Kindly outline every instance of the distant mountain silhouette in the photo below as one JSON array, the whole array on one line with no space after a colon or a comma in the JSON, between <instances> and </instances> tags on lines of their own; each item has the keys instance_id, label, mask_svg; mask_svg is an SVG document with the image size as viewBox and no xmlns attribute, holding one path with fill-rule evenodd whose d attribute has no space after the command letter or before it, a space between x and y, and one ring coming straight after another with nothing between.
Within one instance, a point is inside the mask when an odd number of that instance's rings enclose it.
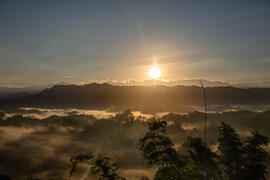
<instances>
[{"instance_id":1,"label":"distant mountain silhouette","mask_svg":"<svg viewBox=\"0 0 270 180\"><path fill-rule=\"evenodd\" d=\"M0 100L10 99L14 99L26 96L30 94L31 93L23 92L19 92L17 93L6 94L2 95L0 93Z\"/></svg>"},{"instance_id":2,"label":"distant mountain silhouette","mask_svg":"<svg viewBox=\"0 0 270 180\"><path fill-rule=\"evenodd\" d=\"M131 107L155 109L161 108L162 109L168 109L180 105L203 105L203 96L201 88L196 86L176 86L172 87L162 86L114 86L106 83L102 84L94 83L80 86L76 85L57 85L46 89L39 93L33 95L29 95L19 98L4 100L0 101L0 107L17 106L50 107L64 108L68 107L85 108L94 108ZM270 88L257 88L243 89L227 86L229 87L210 87L206 88L207 98L209 105L220 104L230 105L235 104L243 105L254 104L270 104Z\"/></svg>"}]
</instances>

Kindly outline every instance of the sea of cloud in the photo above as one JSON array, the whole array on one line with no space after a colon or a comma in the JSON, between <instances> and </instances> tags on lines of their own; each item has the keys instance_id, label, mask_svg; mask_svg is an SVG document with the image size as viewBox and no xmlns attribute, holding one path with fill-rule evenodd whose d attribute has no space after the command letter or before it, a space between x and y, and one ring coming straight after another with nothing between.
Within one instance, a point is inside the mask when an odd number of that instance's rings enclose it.
<instances>
[{"instance_id":1,"label":"sea of cloud","mask_svg":"<svg viewBox=\"0 0 270 180\"><path fill-rule=\"evenodd\" d=\"M2 110L0 117L0 157L1 161L0 168L0 172L8 174L14 179L24 179L28 176L32 175L40 178L47 179L54 177L63 177L66 179L80 179L86 176L90 177L87 165L81 165L72 178L69 177L70 162L70 158L75 155L88 152L99 153L109 156L120 165L120 174L131 180L135 180L144 175L152 177L156 169L147 166L138 148L139 140L147 130L147 121L152 117L160 118L167 121L169 125L168 130L168 136L171 137L177 148L181 148L181 145L185 140L187 136L203 137L203 113L199 111L180 113L172 113L164 112L157 114L145 114L138 112L125 111L120 113L118 112L96 111L73 109L47 109L25 108ZM207 142L213 149L217 149L217 142L218 134L216 126L222 121L226 122L236 129L241 136L249 135L250 130L258 129L265 135L270 137L270 111L266 110L262 111L232 110L234 111L226 111L212 112L208 114L207 133ZM91 177L91 179L96 179L96 177ZM270 147L267 148L269 152Z\"/></svg>"}]
</instances>

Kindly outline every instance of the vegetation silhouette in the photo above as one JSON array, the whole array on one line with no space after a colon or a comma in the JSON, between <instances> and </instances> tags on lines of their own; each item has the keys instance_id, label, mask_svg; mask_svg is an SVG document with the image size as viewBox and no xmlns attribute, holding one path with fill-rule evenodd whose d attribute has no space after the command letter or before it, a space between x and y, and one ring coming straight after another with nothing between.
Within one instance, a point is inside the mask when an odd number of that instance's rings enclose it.
<instances>
[{"instance_id":1,"label":"vegetation silhouette","mask_svg":"<svg viewBox=\"0 0 270 180\"><path fill-rule=\"evenodd\" d=\"M192 168L191 176L197 179L203 179L204 177L204 172L205 170L206 179L222 179L220 171L218 167L217 159L217 155L216 153L211 151L210 147L206 146L202 139L197 137L195 138L189 136L186 140L182 146L182 149L186 149L187 153L186 152L187 165L191 170Z\"/></svg>"},{"instance_id":2,"label":"vegetation silhouette","mask_svg":"<svg viewBox=\"0 0 270 180\"><path fill-rule=\"evenodd\" d=\"M188 170L189 169L185 169L185 157L178 153L177 152L170 138L166 136L166 132L167 122L159 120L153 119L148 123L148 131L143 138L140 139L140 149L142 152L144 158L149 166L157 166L158 170L155 176L155 180L166 179L170 180L171 179L187 179L189 175Z\"/></svg>"},{"instance_id":3,"label":"vegetation silhouette","mask_svg":"<svg viewBox=\"0 0 270 180\"><path fill-rule=\"evenodd\" d=\"M233 128L225 123L221 123L221 124L218 128L220 136L218 140L219 144L218 148L220 152L219 159L220 168L221 168L223 175L226 179L236 180L237 179L242 179L245 177L244 170L244 164L243 157L244 153L243 144L240 139L239 135L235 132Z\"/></svg>"},{"instance_id":4,"label":"vegetation silhouette","mask_svg":"<svg viewBox=\"0 0 270 180\"><path fill-rule=\"evenodd\" d=\"M265 147L268 143L268 138L260 134L258 130L254 131L252 131L252 136L248 137L245 141L244 146L244 151L245 153L243 158L245 163L244 162L245 173L248 178L253 179L266 179L265 174L267 173L265 164L267 157L267 153L263 148L264 145Z\"/></svg>"},{"instance_id":5,"label":"vegetation silhouette","mask_svg":"<svg viewBox=\"0 0 270 180\"><path fill-rule=\"evenodd\" d=\"M217 127L219 133L218 144L218 151L216 152L212 151L211 148L204 144L203 140L198 137L188 137L178 150L175 147L175 146L171 140L166 134L167 126L167 122L153 117L148 123L148 130L144 136L140 139L139 147L145 160L150 167L157 167L158 169L154 176L154 180L200 180L204 179L223 180L266 180L266 168L264 164L267 158L267 152L263 149L268 143L268 138L260 134L259 131L252 131L251 135L242 140L240 138L236 131L229 125L223 122ZM111 159L100 154L94 156L90 153L88 154L80 154L77 156L71 158L72 167L70 173L71 177L75 171L78 163L88 163L90 166L90 172L94 175L99 175L99 180L126 180L117 174L117 171L119 167L117 163L110 163ZM147 177L142 177L141 180L145 180L150 179Z\"/></svg>"},{"instance_id":6,"label":"vegetation silhouette","mask_svg":"<svg viewBox=\"0 0 270 180\"><path fill-rule=\"evenodd\" d=\"M90 172L94 175L99 175L99 180L124 180L126 179L116 174L119 167L117 163L113 163L109 162L112 160L110 158L99 154L95 156L90 153L87 154L80 154L77 156L71 158L72 167L70 171L70 176L72 176L73 172L76 170L77 164L83 162L88 163L88 164L90 167Z\"/></svg>"}]
</instances>

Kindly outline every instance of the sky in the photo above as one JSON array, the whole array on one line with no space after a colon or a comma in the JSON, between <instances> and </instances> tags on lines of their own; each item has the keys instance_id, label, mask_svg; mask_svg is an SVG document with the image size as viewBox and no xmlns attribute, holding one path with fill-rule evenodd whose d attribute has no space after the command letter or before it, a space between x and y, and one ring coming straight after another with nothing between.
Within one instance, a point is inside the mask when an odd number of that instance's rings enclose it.
<instances>
[{"instance_id":1,"label":"sky","mask_svg":"<svg viewBox=\"0 0 270 180\"><path fill-rule=\"evenodd\" d=\"M96 81L129 82L138 81L142 82L151 80L147 72L155 65L162 71L160 79L164 82L203 79L214 82L245 83L251 84L270 85L270 0L228 0L224 1L218 0L117 0L24 0L0 0L0 87L19 87L44 85L62 82L81 84Z\"/></svg>"}]
</instances>

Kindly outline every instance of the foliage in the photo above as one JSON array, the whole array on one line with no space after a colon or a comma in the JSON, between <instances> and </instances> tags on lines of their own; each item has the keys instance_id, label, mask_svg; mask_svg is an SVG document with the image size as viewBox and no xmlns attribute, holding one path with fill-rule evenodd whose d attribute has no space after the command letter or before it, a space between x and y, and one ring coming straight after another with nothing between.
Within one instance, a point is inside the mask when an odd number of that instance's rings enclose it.
<instances>
[{"instance_id":1,"label":"foliage","mask_svg":"<svg viewBox=\"0 0 270 180\"><path fill-rule=\"evenodd\" d=\"M216 153L211 151L211 149L207 146L205 146L205 145L201 138L199 138L187 137L186 141L183 145L183 147L187 148L188 154L188 158L193 169L192 171L192 175L194 178L196 177L200 179L204 179L204 173L205 171L206 179L221 179L220 171L218 167L218 164L216 158L217 158L217 154Z\"/></svg>"},{"instance_id":2,"label":"foliage","mask_svg":"<svg viewBox=\"0 0 270 180\"><path fill-rule=\"evenodd\" d=\"M71 165L70 176L72 176L75 171L77 167L77 164L80 163L86 163L91 164L91 160L95 157L90 153L84 154L81 154L81 153L77 156L72 157L70 161L71 161Z\"/></svg>"},{"instance_id":3,"label":"foliage","mask_svg":"<svg viewBox=\"0 0 270 180\"><path fill-rule=\"evenodd\" d=\"M258 131L252 132L252 136L247 138L243 143L239 136L230 125L223 123L218 126L219 136L218 143L219 141L218 152L214 152L199 138L188 137L182 147L187 149L188 154L184 155L181 151L176 151L172 142L169 137L166 136L166 129L167 125L166 121L162 121L154 119L148 124L148 131L143 138L140 139L140 149L142 152L144 157L150 166L156 166L159 168L155 175L154 180L175 180L179 179L184 180L208 179L221 180L244 180L248 179L257 180L265 180L266 168L264 164L267 158L267 154L263 147L268 144L268 139L260 134Z\"/></svg>"},{"instance_id":4,"label":"foliage","mask_svg":"<svg viewBox=\"0 0 270 180\"><path fill-rule=\"evenodd\" d=\"M246 179L259 180L265 180L266 171L266 167L264 163L266 162L267 154L267 152L262 147L268 145L268 138L262 135L257 130L251 132L251 136L246 138L244 145L244 149L245 153L244 158L244 162L245 169Z\"/></svg>"},{"instance_id":5,"label":"foliage","mask_svg":"<svg viewBox=\"0 0 270 180\"><path fill-rule=\"evenodd\" d=\"M116 173L119 167L117 163L113 163L109 162L112 160L110 158L99 154L96 156L95 156L90 153L86 154L80 154L77 156L71 158L72 167L70 171L70 176L72 176L77 167L77 164L80 163L88 163L88 164L90 167L90 172L94 175L99 175L99 180L124 180L126 179L122 177L117 175L117 173Z\"/></svg>"},{"instance_id":6,"label":"foliage","mask_svg":"<svg viewBox=\"0 0 270 180\"><path fill-rule=\"evenodd\" d=\"M243 171L243 158L244 152L242 146L243 145L238 134L235 131L230 125L223 123L221 123L221 124L218 128L220 136L218 140L219 144L218 148L220 152L219 159L219 163L225 179L236 180L243 179L244 172Z\"/></svg>"},{"instance_id":7,"label":"foliage","mask_svg":"<svg viewBox=\"0 0 270 180\"><path fill-rule=\"evenodd\" d=\"M167 167L161 168L157 171L155 175L154 180L166 180L164 179L169 180L188 180L189 178L184 176L187 174L183 172L183 169L180 169L175 166L169 166L171 167Z\"/></svg>"},{"instance_id":8,"label":"foliage","mask_svg":"<svg viewBox=\"0 0 270 180\"><path fill-rule=\"evenodd\" d=\"M177 165L179 168L179 166L183 166L184 162L183 161L179 155L173 147L174 145L171 140L170 138L165 135L166 131L166 127L167 125L166 121L162 121L154 119L151 119L153 120L147 124L149 125L148 130L149 130L144 137L140 139L140 150L142 151L144 159L146 159L149 166L153 166L156 165L156 166L164 168L165 167Z\"/></svg>"},{"instance_id":9,"label":"foliage","mask_svg":"<svg viewBox=\"0 0 270 180\"><path fill-rule=\"evenodd\" d=\"M155 180L164 179L186 179L185 177L187 173L184 173L185 158L176 151L172 142L170 138L166 136L166 132L167 122L155 119L152 119L148 124L148 131L145 136L140 139L140 149L142 152L144 158L146 159L149 166L157 166L159 169L155 176Z\"/></svg>"},{"instance_id":10,"label":"foliage","mask_svg":"<svg viewBox=\"0 0 270 180\"><path fill-rule=\"evenodd\" d=\"M219 180L265 180L266 168L264 164L267 158L267 152L263 149L268 143L268 138L262 135L257 131L253 131L251 135L242 141L239 136L229 124L222 123L217 127L219 132L218 145L218 152L213 152L210 147L205 144L201 138L195 137L188 137L177 152L173 143L166 133L167 127L167 122L162 120L153 118L148 123L148 130L142 138L140 139L139 146L143 156L149 166L158 168L157 172L155 173L154 180L200 180L204 179ZM71 158L72 167L70 171L71 176L76 169L78 163L88 163L90 172L95 175L99 175L99 180L122 180L126 179L116 174L119 167L117 163L111 163L111 158L99 154L95 156L90 153L86 154L80 154L77 156ZM142 180L149 180L149 178L144 176L139 179ZM187 153L181 150L185 149Z\"/></svg>"}]
</instances>

